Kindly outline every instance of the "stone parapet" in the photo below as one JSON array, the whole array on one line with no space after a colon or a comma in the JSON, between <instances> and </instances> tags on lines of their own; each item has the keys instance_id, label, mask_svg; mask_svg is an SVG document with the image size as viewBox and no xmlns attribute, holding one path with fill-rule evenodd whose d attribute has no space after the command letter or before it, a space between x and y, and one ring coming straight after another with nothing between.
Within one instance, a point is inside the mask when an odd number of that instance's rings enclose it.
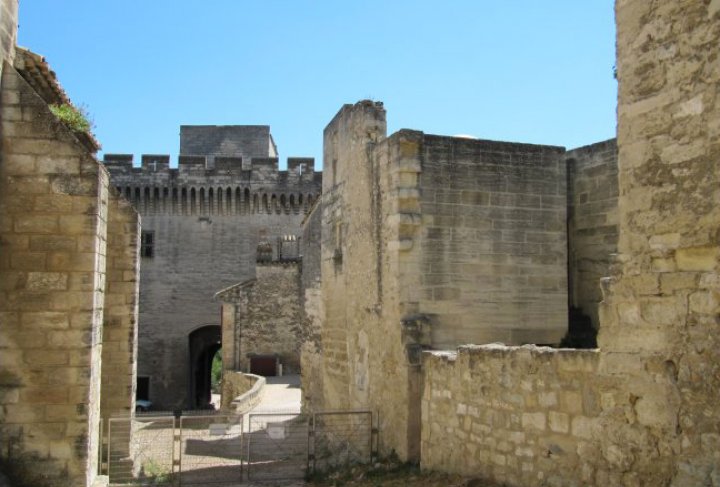
<instances>
[{"instance_id":1,"label":"stone parapet","mask_svg":"<svg viewBox=\"0 0 720 487\"><path fill-rule=\"evenodd\" d=\"M237 414L244 414L259 404L262 399L266 381L265 377L256 375L233 371L226 371L223 376L222 407L225 410L229 410Z\"/></svg>"}]
</instances>

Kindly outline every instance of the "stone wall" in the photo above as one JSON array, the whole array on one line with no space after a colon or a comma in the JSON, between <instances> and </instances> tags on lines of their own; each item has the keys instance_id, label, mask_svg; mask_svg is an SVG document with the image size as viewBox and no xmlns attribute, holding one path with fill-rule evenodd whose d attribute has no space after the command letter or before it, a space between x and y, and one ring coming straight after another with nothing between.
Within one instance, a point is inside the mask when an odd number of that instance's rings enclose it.
<instances>
[{"instance_id":1,"label":"stone wall","mask_svg":"<svg viewBox=\"0 0 720 487\"><path fill-rule=\"evenodd\" d=\"M325 162L321 230L321 360L309 353L306 382L315 383L310 373L322 376L322 398L314 390L306 408L371 408L380 412L384 454L394 450L402 459L420 459L420 404L422 385L420 350L429 347L453 347L466 342L505 341L511 343L558 343L567 330L566 217L566 178L563 148L435 136L405 129L385 138L385 114L381 104L366 101L344 106L325 130Z\"/></svg>"},{"instance_id":2,"label":"stone wall","mask_svg":"<svg viewBox=\"0 0 720 487\"><path fill-rule=\"evenodd\" d=\"M249 161L253 157L277 157L277 150L268 126L180 126L180 153L189 155L238 156Z\"/></svg>"},{"instance_id":3,"label":"stone wall","mask_svg":"<svg viewBox=\"0 0 720 487\"><path fill-rule=\"evenodd\" d=\"M231 306L234 312L233 320L223 323L224 329L233 331L232 338L235 355L232 359L234 370L250 372L250 356L255 355L276 355L283 368L283 373L295 374L300 372L300 348L304 338L304 323L301 306L299 265L295 262L258 264L256 271L256 278L231 287L217 294L218 299Z\"/></svg>"},{"instance_id":4,"label":"stone wall","mask_svg":"<svg viewBox=\"0 0 720 487\"><path fill-rule=\"evenodd\" d=\"M619 93L618 108L619 186L619 270L608 287L605 303L601 309L599 344L604 349L641 354L647 367L662 367L667 377L662 405L668 404L668 425L676 430L668 439L673 451L661 451L661 457L674 465L673 482L677 485L707 484L711 475L717 481L720 462L717 445L720 440L720 409L716 406L720 385L720 346L717 328L720 305L720 189L718 172L720 155L720 103L717 90L720 74L715 48L720 42L720 2L696 0L681 2L666 0L651 3L616 1ZM643 401L642 407L659 407Z\"/></svg>"},{"instance_id":5,"label":"stone wall","mask_svg":"<svg viewBox=\"0 0 720 487\"><path fill-rule=\"evenodd\" d=\"M626 453L645 451L658 446L639 434L630 444L619 444L610 429L612 421L637 421L626 396L617 390L621 377L614 376L597 351L560 350L534 346L512 347L486 345L461 347L457 352L427 352L423 363L424 375L422 449L422 467L482 476L488 480L514 485L567 485L571 478L578 485L635 485L636 475L623 476L623 470L634 457Z\"/></svg>"},{"instance_id":6,"label":"stone wall","mask_svg":"<svg viewBox=\"0 0 720 487\"><path fill-rule=\"evenodd\" d=\"M0 328L1 434L3 468L18 485L91 485L97 471L102 335L108 204L108 176L92 155L97 146L86 144L57 120L47 106L60 91L41 57L23 50L16 60L17 69L6 62L2 74L2 159L0 163L0 312L3 321ZM49 76L41 92L20 74L31 71Z\"/></svg>"},{"instance_id":7,"label":"stone wall","mask_svg":"<svg viewBox=\"0 0 720 487\"><path fill-rule=\"evenodd\" d=\"M600 279L611 275L611 259L617 252L618 228L618 188L617 145L615 139L605 141L568 151L565 156L568 169L568 189L569 297L571 305L591 320L592 325L596 330L599 326L598 305L602 299L600 285Z\"/></svg>"},{"instance_id":8,"label":"stone wall","mask_svg":"<svg viewBox=\"0 0 720 487\"><path fill-rule=\"evenodd\" d=\"M237 398L248 393L260 382L264 383L265 379L263 377L230 370L223 371L221 401L221 407L223 410L230 411L234 413L243 413L259 402L262 397L262 391L260 391L251 398L244 400L240 406L243 410L236 410L238 404L234 404Z\"/></svg>"},{"instance_id":9,"label":"stone wall","mask_svg":"<svg viewBox=\"0 0 720 487\"><path fill-rule=\"evenodd\" d=\"M321 283L323 319L321 335L322 347L322 399L318 401L328 410L369 408L379 412L380 427L383 432L382 453L387 454L394 450L402 458L414 458L409 424L410 406L409 366L402 341L401 310L398 304L398 252L397 219L389 216L398 211L388 201L396 192L397 179L383 176L381 169L388 164L387 154L381 150L386 131L385 111L381 103L363 101L353 105L345 105L324 130L324 171L322 208Z\"/></svg>"},{"instance_id":10,"label":"stone wall","mask_svg":"<svg viewBox=\"0 0 720 487\"><path fill-rule=\"evenodd\" d=\"M316 204L310 211L303 222L303 229L301 241L301 253L302 257L301 266L301 295L303 314L305 325L305 333L300 352L302 393L301 403L304 411L311 410L311 405L317 410L323 410L323 384L322 379L323 355L321 335L323 315L324 316L321 291L321 237L322 229L321 222L322 212L320 204Z\"/></svg>"},{"instance_id":11,"label":"stone wall","mask_svg":"<svg viewBox=\"0 0 720 487\"><path fill-rule=\"evenodd\" d=\"M137 213L125 199L111 191L109 195L105 289L103 320L101 415L104 419L119 414L129 415L135 411L138 323L140 222Z\"/></svg>"},{"instance_id":12,"label":"stone wall","mask_svg":"<svg viewBox=\"0 0 720 487\"><path fill-rule=\"evenodd\" d=\"M403 260L407 273L414 272L418 280L406 279L406 285L415 287L406 297L407 301L417 303L417 312L429 318L431 326L431 345L435 348L452 348L465 343L486 343L498 341L510 344L536 343L557 344L567 331L567 259L565 163L562 157L564 148L437 136L405 131L389 139L389 144L399 143L404 165L416 164L419 170L416 175L419 206L415 213L403 208L403 219L413 218L412 224L419 224L414 237L403 236L402 245L414 247ZM399 205L410 205L410 199L400 194Z\"/></svg>"},{"instance_id":13,"label":"stone wall","mask_svg":"<svg viewBox=\"0 0 720 487\"><path fill-rule=\"evenodd\" d=\"M718 272L720 264L720 188L717 184L720 114L716 89L720 74L713 48L720 40L720 2L662 0L654 3L620 1L616 3L619 93L618 122L619 171L618 256L611 278L603 280L604 300L600 307L600 351L550 350L493 346L462 348L456 353L427 353L424 362L423 439L422 466L462 472L513 485L715 485L720 477L720 413L716 405L720 384L717 328L720 300Z\"/></svg>"},{"instance_id":14,"label":"stone wall","mask_svg":"<svg viewBox=\"0 0 720 487\"><path fill-rule=\"evenodd\" d=\"M6 61L11 65L14 61L17 30L18 8L19 0L3 0L0 3L0 70Z\"/></svg>"},{"instance_id":15,"label":"stone wall","mask_svg":"<svg viewBox=\"0 0 720 487\"><path fill-rule=\"evenodd\" d=\"M288 171L278 171L277 159L252 159L249 170L243 169L242 157L216 156L212 167L207 156L180 156L177 169L169 169L169 156L143 155L141 167L133 167L132 156L106 154L104 162L110 173L113 186L130 200L143 217L143 232L153 232L153 257L142 257L139 312L138 375L149 379L149 393L155 407L163 409L193 407L193 383L187 379L191 376L189 335L195 330L208 326L221 326L217 304L212 298L217 291L254 277L258 242L270 242L277 257L276 238L285 235L300 235L303 216L320 192L321 174L313 172L313 159L288 159ZM232 369L232 363L223 366Z\"/></svg>"}]
</instances>

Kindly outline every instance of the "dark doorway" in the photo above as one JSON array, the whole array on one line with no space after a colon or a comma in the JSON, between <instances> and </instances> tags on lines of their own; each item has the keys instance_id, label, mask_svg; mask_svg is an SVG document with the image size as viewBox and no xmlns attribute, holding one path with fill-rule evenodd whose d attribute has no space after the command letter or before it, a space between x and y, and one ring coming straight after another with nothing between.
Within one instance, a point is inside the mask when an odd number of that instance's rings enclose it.
<instances>
[{"instance_id":1,"label":"dark doorway","mask_svg":"<svg viewBox=\"0 0 720 487\"><path fill-rule=\"evenodd\" d=\"M267 377L273 376L277 376L277 357L274 355L254 355L250 357L250 373Z\"/></svg>"},{"instance_id":2,"label":"dark doorway","mask_svg":"<svg viewBox=\"0 0 720 487\"><path fill-rule=\"evenodd\" d=\"M221 327L217 325L208 325L195 330L189 335L190 367L190 375L189 408L194 409L211 409L211 376L213 359L216 353L221 347Z\"/></svg>"}]
</instances>

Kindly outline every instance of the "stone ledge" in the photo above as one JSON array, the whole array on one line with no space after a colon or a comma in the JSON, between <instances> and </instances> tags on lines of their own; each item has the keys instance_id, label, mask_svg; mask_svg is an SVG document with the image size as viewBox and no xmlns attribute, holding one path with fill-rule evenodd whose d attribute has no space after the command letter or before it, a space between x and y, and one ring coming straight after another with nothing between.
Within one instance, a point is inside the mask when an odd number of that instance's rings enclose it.
<instances>
[{"instance_id":1,"label":"stone ledge","mask_svg":"<svg viewBox=\"0 0 720 487\"><path fill-rule=\"evenodd\" d=\"M239 414L243 414L256 406L261 401L266 381L265 377L252 374L241 373L244 377L256 380L251 389L235 398L231 403L231 409L234 409L235 413Z\"/></svg>"}]
</instances>

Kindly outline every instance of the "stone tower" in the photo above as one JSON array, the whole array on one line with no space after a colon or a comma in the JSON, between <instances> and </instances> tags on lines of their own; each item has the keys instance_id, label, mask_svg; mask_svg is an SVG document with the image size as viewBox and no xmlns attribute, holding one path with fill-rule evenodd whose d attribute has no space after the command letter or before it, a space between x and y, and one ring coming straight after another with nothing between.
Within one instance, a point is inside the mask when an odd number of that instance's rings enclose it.
<instances>
[{"instance_id":1,"label":"stone tower","mask_svg":"<svg viewBox=\"0 0 720 487\"><path fill-rule=\"evenodd\" d=\"M214 354L220 347L220 312L212 297L218 290L255 276L256 249L270 247L275 254L278 236L299 234L303 217L321 191L321 174L313 171L314 160L310 158L288 158L286 171L279 171L276 147L268 126L182 126L181 130L180 153L177 168L170 168L168 155L142 155L141 167L133 167L132 155L105 154L104 160L114 186L133 203L141 215L143 227L138 376L138 397L150 399L156 408L201 407L209 400L209 368Z\"/></svg>"}]
</instances>

